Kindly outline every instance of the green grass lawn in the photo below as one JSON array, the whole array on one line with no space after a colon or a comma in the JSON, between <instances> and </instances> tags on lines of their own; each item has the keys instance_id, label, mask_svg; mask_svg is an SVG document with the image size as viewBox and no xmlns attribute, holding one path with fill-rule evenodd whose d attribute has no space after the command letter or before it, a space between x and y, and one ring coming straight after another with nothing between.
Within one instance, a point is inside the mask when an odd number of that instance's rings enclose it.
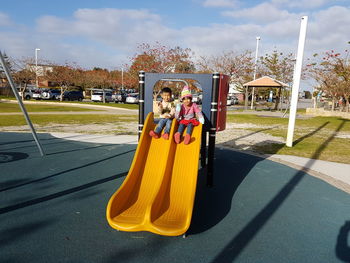
<instances>
[{"instance_id":1,"label":"green grass lawn","mask_svg":"<svg viewBox=\"0 0 350 263\"><path fill-rule=\"evenodd\" d=\"M106 115L102 114L80 115L65 115L56 114L52 115L35 115L29 116L33 124L42 125L49 125L50 123L61 124L98 124L118 122L124 122L137 121L139 116L131 115ZM21 115L0 115L0 127L26 125L25 118Z\"/></svg>"},{"instance_id":2,"label":"green grass lawn","mask_svg":"<svg viewBox=\"0 0 350 263\"><path fill-rule=\"evenodd\" d=\"M89 111L93 110L91 109L76 107L65 106L55 105L47 104L49 105L38 105L26 104L25 107L28 112L41 112L62 111ZM3 113L17 112L21 112L21 110L18 104L16 103L4 103L0 102L0 112Z\"/></svg>"},{"instance_id":3,"label":"green grass lawn","mask_svg":"<svg viewBox=\"0 0 350 263\"><path fill-rule=\"evenodd\" d=\"M288 147L283 144L279 144L259 145L253 146L254 150L261 153L272 154L279 154L292 155L310 158L345 163L350 163L350 139L344 138L339 138L336 136L343 134L350 134L350 120L344 119L337 117L314 117L307 119L297 119L295 124L294 141L293 147ZM287 138L288 118L279 118L265 117L254 115L245 115L228 115L228 122L253 124L267 128L263 132L274 136ZM256 131L261 130L261 128L251 128L248 130Z\"/></svg>"},{"instance_id":4,"label":"green grass lawn","mask_svg":"<svg viewBox=\"0 0 350 263\"><path fill-rule=\"evenodd\" d=\"M131 104L117 103L111 102L111 103L93 102L83 101L85 102L73 101L56 101L48 100L50 101L44 100L39 100L39 102L54 102L58 104L58 105L61 103L67 103L82 104L97 105L113 107L119 108L130 109L137 109L139 108L138 104ZM0 99L11 100L16 100L15 97L10 97L0 96ZM30 101L34 101L36 100L32 100Z\"/></svg>"}]
</instances>

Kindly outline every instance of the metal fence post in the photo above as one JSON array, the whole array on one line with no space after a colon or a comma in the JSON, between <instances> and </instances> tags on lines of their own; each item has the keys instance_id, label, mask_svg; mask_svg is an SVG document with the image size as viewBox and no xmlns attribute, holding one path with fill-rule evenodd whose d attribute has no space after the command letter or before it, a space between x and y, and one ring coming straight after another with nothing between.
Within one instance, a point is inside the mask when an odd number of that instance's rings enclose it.
<instances>
[{"instance_id":1,"label":"metal fence post","mask_svg":"<svg viewBox=\"0 0 350 263\"><path fill-rule=\"evenodd\" d=\"M10 73L9 69L8 69L2 54L0 50L0 59L2 66L9 83L16 98L23 113L27 123L30 128L31 132L39 150L39 151L42 157L43 156L45 155L39 140L36 133L35 129L33 125L25 108L21 98L15 86L14 82Z\"/></svg>"},{"instance_id":2,"label":"metal fence post","mask_svg":"<svg viewBox=\"0 0 350 263\"><path fill-rule=\"evenodd\" d=\"M140 71L139 74L139 115L138 134L138 139L140 139L140 138L144 124L144 106L145 88L145 73L144 71Z\"/></svg>"},{"instance_id":3,"label":"metal fence post","mask_svg":"<svg viewBox=\"0 0 350 263\"><path fill-rule=\"evenodd\" d=\"M210 124L209 137L208 158L208 163L207 182L207 186L212 187L213 185L214 159L215 147L215 143L217 124L218 101L218 100L220 76L219 72L215 72L214 74L213 72L212 87L211 105L210 116Z\"/></svg>"}]
</instances>

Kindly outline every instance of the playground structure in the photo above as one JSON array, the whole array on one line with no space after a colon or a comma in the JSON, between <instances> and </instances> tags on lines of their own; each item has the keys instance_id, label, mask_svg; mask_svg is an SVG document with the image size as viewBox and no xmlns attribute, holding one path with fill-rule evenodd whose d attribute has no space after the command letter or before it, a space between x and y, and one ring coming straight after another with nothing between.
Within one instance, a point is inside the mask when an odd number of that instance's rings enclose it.
<instances>
[{"instance_id":1,"label":"playground structure","mask_svg":"<svg viewBox=\"0 0 350 263\"><path fill-rule=\"evenodd\" d=\"M190 225L196 190L199 156L201 161L201 167L206 169L208 186L213 187L213 168L216 132L224 130L226 123L226 102L229 77L218 73L208 74L174 74L146 73L142 71L139 74L139 141L133 161L126 179L121 186L110 199L107 208L106 216L109 223L115 229L125 231L149 231L160 235L175 236L185 234ZM202 111L205 118L205 124L194 127L190 145L176 144L172 139L178 123L173 121L169 140L155 139L148 135L149 131L155 127L153 112L153 88L157 81L165 79L169 80L192 79L201 84L203 94ZM207 147L207 134L209 134L209 143Z\"/></svg>"}]
</instances>

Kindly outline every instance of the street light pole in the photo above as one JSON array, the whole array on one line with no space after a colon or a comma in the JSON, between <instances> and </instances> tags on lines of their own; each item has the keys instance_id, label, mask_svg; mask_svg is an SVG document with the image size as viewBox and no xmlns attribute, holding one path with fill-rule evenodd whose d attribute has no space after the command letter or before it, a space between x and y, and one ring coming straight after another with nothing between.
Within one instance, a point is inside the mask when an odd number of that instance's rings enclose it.
<instances>
[{"instance_id":1,"label":"street light pole","mask_svg":"<svg viewBox=\"0 0 350 263\"><path fill-rule=\"evenodd\" d=\"M254 74L253 78L255 81L256 77L257 66L258 52L259 42L261 38L259 36L257 37L256 38L256 50L255 57L254 70ZM251 109L253 109L254 101L255 86L254 88L253 86L252 94Z\"/></svg>"},{"instance_id":2,"label":"street light pole","mask_svg":"<svg viewBox=\"0 0 350 263\"><path fill-rule=\"evenodd\" d=\"M38 59L38 51L40 51L40 50L39 48L35 48L35 65L36 81L36 86L38 89L38 67L37 63Z\"/></svg>"}]
</instances>

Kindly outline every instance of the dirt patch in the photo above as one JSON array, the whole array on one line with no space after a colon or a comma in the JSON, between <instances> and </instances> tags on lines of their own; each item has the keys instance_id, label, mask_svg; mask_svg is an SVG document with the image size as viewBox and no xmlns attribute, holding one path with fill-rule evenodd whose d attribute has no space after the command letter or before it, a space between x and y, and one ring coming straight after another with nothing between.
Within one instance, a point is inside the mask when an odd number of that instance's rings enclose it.
<instances>
[{"instance_id":1,"label":"dirt patch","mask_svg":"<svg viewBox=\"0 0 350 263\"><path fill-rule=\"evenodd\" d=\"M244 150L253 150L253 146L265 145L278 143L279 144L285 144L285 139L281 137L276 137L263 132L278 127L264 126L260 126L252 124L227 124L226 130L217 133L216 139L216 143L221 145L227 147ZM255 131L253 131L247 129L259 129Z\"/></svg>"},{"instance_id":2,"label":"dirt patch","mask_svg":"<svg viewBox=\"0 0 350 263\"><path fill-rule=\"evenodd\" d=\"M226 147L237 149L254 151L254 147L259 146L263 146L271 144L285 144L285 138L273 136L266 132L273 129L281 128L280 125L268 126L239 123L240 124L227 123L226 130L216 133L216 144ZM135 121L119 121L114 123L94 124L51 124L43 126L34 125L38 132L55 132L76 133L99 134L122 135L137 135L138 131L137 128L139 124ZM0 127L0 131L30 131L27 125L17 126ZM335 137L342 138L350 138L350 134L346 133L338 133Z\"/></svg>"},{"instance_id":3,"label":"dirt patch","mask_svg":"<svg viewBox=\"0 0 350 263\"><path fill-rule=\"evenodd\" d=\"M129 134L137 134L137 122L118 122L114 123L94 124L61 124L39 125L35 125L36 132L56 132L73 133L104 134L112 134L116 135ZM31 131L27 125L22 126L14 126L0 127L0 131L13 131L26 132Z\"/></svg>"},{"instance_id":4,"label":"dirt patch","mask_svg":"<svg viewBox=\"0 0 350 263\"><path fill-rule=\"evenodd\" d=\"M260 126L252 124L227 124L226 130L218 133L216 143L231 147L241 149L250 149L250 145L261 145L273 143L284 143L284 138L271 136L263 131L271 129L271 126ZM138 122L125 122L121 121L114 123L94 124L53 124L41 126L35 125L36 130L39 132L48 132L83 133L89 133L94 134L98 133L105 134L137 134L138 130L137 129ZM0 131L29 131L28 126L25 125L21 126L16 126L0 127ZM247 130L250 129L260 129L256 131Z\"/></svg>"}]
</instances>

